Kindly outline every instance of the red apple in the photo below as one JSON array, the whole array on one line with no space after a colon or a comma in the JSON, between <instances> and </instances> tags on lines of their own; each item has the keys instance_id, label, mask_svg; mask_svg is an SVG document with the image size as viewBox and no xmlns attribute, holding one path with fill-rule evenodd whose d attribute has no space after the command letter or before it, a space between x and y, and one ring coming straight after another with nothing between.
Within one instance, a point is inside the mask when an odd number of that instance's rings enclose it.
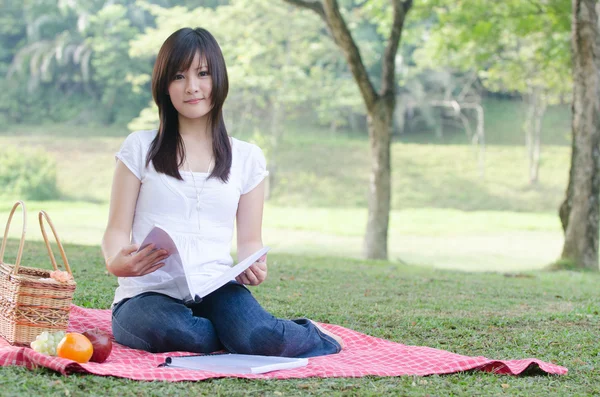
<instances>
[{"instance_id":1,"label":"red apple","mask_svg":"<svg viewBox=\"0 0 600 397\"><path fill-rule=\"evenodd\" d=\"M112 350L112 342L109 336L101 331L97 328L93 328L83 332L83 335L87 337L92 344L93 348L93 354L89 361L100 363L104 362L109 356Z\"/></svg>"}]
</instances>

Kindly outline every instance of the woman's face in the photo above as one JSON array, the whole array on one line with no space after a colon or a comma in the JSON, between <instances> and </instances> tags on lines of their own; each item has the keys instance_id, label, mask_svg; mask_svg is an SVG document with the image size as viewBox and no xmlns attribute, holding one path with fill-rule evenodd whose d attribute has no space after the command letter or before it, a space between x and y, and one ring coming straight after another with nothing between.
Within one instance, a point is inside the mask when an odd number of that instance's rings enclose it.
<instances>
[{"instance_id":1,"label":"woman's face","mask_svg":"<svg viewBox=\"0 0 600 397\"><path fill-rule=\"evenodd\" d=\"M210 111L212 107L211 97L212 89L212 79L208 72L208 67L205 59L200 57L200 53L196 53L189 69L184 71L178 71L173 81L169 84L168 91L171 101L181 118L196 119L206 116Z\"/></svg>"}]
</instances>

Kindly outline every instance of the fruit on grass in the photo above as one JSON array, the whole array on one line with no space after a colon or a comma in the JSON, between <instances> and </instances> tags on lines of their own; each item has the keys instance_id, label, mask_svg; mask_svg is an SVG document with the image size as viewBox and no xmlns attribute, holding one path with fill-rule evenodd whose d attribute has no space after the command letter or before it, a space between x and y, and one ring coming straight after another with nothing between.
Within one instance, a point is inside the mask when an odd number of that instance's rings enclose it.
<instances>
[{"instance_id":1,"label":"fruit on grass","mask_svg":"<svg viewBox=\"0 0 600 397\"><path fill-rule=\"evenodd\" d=\"M93 345L87 337L79 333L67 333L59 343L56 350L59 357L70 359L82 363L87 363L90 359L93 353Z\"/></svg>"},{"instance_id":2,"label":"fruit on grass","mask_svg":"<svg viewBox=\"0 0 600 397\"><path fill-rule=\"evenodd\" d=\"M33 350L40 353L52 356L56 356L56 349L58 344L62 339L66 335L64 331L51 332L45 331L36 337L36 339L30 345Z\"/></svg>"},{"instance_id":3,"label":"fruit on grass","mask_svg":"<svg viewBox=\"0 0 600 397\"><path fill-rule=\"evenodd\" d=\"M85 336L89 339L93 346L93 353L89 361L101 363L105 361L109 356L112 350L112 342L109 336L96 328L85 331L83 334Z\"/></svg>"}]
</instances>

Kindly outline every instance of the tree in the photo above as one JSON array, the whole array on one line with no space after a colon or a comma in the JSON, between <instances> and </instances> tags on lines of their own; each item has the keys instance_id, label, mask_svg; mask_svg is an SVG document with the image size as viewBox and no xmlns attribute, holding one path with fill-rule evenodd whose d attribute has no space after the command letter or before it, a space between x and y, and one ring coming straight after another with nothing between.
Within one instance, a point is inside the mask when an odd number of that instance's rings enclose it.
<instances>
[{"instance_id":1,"label":"tree","mask_svg":"<svg viewBox=\"0 0 600 397\"><path fill-rule=\"evenodd\" d=\"M90 18L85 32L87 45L92 53L90 64L91 70L91 80L99 95L94 111L98 113L95 118L106 124L127 124L151 98L149 90L137 90L132 89L138 81L138 77L151 67L151 62L134 59L129 55L129 42L134 39L142 29L134 25L127 7L123 5L107 3Z\"/></svg>"},{"instance_id":2,"label":"tree","mask_svg":"<svg viewBox=\"0 0 600 397\"><path fill-rule=\"evenodd\" d=\"M600 162L600 38L596 0L572 0L572 31L571 40L573 64L572 141L571 166L565 199L560 208L559 213L565 236L562 258L580 267L598 271L599 220Z\"/></svg>"},{"instance_id":3,"label":"tree","mask_svg":"<svg viewBox=\"0 0 600 397\"><path fill-rule=\"evenodd\" d=\"M30 93L36 90L41 83L49 83L55 81L69 81L72 85L75 81L72 76L76 74L89 95L94 95L89 86L89 76L91 51L88 47L82 34L90 11L76 3L70 4L65 2L55 3L51 1L41 1L37 3L28 3L23 6L23 14L27 27L27 44L18 51L15 55L7 75L9 79L20 73L29 74L28 87ZM77 25L77 29L72 29L73 25Z\"/></svg>"},{"instance_id":4,"label":"tree","mask_svg":"<svg viewBox=\"0 0 600 397\"><path fill-rule=\"evenodd\" d=\"M133 0L36 0L13 4L9 9L6 18L0 18L5 23L0 31L0 43L8 42L7 51L0 51L0 73L4 74L4 63L8 53L10 65L6 70L7 81L0 81L0 114L5 113L10 121L75 121L84 122L123 123L131 119L148 100L148 95L141 95L131 91L131 77L145 65L133 62L128 56L128 42L149 23L137 10ZM11 18L20 24L10 23Z\"/></svg>"},{"instance_id":5,"label":"tree","mask_svg":"<svg viewBox=\"0 0 600 397\"><path fill-rule=\"evenodd\" d=\"M517 0L508 0L500 2L492 2L485 0L474 0L467 2L457 2L450 0L423 0L416 11L435 16L436 21L428 31L427 39L416 52L416 57L420 66L437 69L444 66L466 71L476 71L483 85L488 91L518 93L525 99L527 107L526 119L523 127L529 163L528 171L530 184L537 184L539 177L539 164L541 152L541 122L548 105L557 104L570 87L569 72L569 52L567 46L569 31L569 0L547 0L542 2Z\"/></svg>"},{"instance_id":6,"label":"tree","mask_svg":"<svg viewBox=\"0 0 600 397\"><path fill-rule=\"evenodd\" d=\"M364 243L364 252L366 257L372 259L387 259L387 247L391 190L391 175L390 150L393 115L396 103L396 88L397 84L395 72L396 57L406 17L412 5L412 0L392 0L393 21L389 30L389 35L382 59L381 86L378 93L361 58L360 51L343 16L337 0L283 0L291 4L312 10L324 20L335 42L343 52L360 91L367 110L369 137L371 152L371 171L367 228Z\"/></svg>"},{"instance_id":7,"label":"tree","mask_svg":"<svg viewBox=\"0 0 600 397\"><path fill-rule=\"evenodd\" d=\"M323 39L325 28L317 15L282 2L274 3L270 0L231 0L226 4L212 8L200 7L189 9L181 7L165 8L152 4L137 3L156 19L156 26L130 42L131 56L147 59L153 57L163 41L175 30L184 26L197 26L198 21L216 37L221 46L227 64L231 87L224 110L228 129L235 134L253 134L251 139L263 148L267 157L270 171L267 193L284 187L284 181L277 172L278 152L277 148L285 134L284 120L300 117L308 112L316 112L320 122L331 126L344 124L343 117L360 104L358 90L348 72L344 59L330 40ZM140 113L139 117L130 123L129 129L155 128L157 124L157 112L152 105ZM151 77L147 74L137 76L143 85Z\"/></svg>"}]
</instances>

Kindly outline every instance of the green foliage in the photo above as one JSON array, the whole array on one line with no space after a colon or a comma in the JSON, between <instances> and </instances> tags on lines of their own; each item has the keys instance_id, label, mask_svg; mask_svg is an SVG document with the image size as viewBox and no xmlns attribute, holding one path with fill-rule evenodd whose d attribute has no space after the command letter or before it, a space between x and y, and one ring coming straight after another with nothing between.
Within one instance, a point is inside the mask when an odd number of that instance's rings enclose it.
<instances>
[{"instance_id":1,"label":"green foliage","mask_svg":"<svg viewBox=\"0 0 600 397\"><path fill-rule=\"evenodd\" d=\"M140 116L132 125L150 125L157 116L148 115L151 109L141 112L150 101L150 77L153 59L160 45L169 34L180 27L201 25L212 31L222 45L230 72L231 88L226 107L228 125L237 130L260 123L265 133L280 134L282 120L301 119L332 129L355 127L351 123L365 115L364 105L344 58L331 39L323 22L312 12L294 7L282 1L254 0L216 0L197 2L186 0L75 0L71 1L38 0L31 2L7 1L0 16L0 76L9 78L0 79L0 124L25 122L38 123L69 121L75 124L125 124ZM450 72L477 69L488 90L523 92L527 85L542 84L552 94L551 103L558 98L558 92L569 86L568 70L569 58L568 44L569 10L568 0L490 2L486 1L453 2L449 0L416 0L404 26L403 41L397 59L399 84L413 94L418 82L427 87L426 77L411 72L415 58L421 67L433 67L437 72L448 66ZM381 54L391 28L391 3L387 0L342 0L339 4L373 82L377 87L381 71ZM443 89L450 90L461 83L451 79Z\"/></svg>"},{"instance_id":2,"label":"green foliage","mask_svg":"<svg viewBox=\"0 0 600 397\"><path fill-rule=\"evenodd\" d=\"M150 91L148 82L135 77L146 73L151 67L151 62L130 58L129 53L130 47L129 42L135 38L140 31L138 27L133 26L125 6L117 4L104 6L96 15L89 18L89 25L86 30L87 42L93 52L91 63L93 70L93 81L97 87L102 87L100 102L105 124L115 124L124 125L139 113L139 109L143 107L150 99ZM142 84L144 89L133 89L135 83Z\"/></svg>"},{"instance_id":3,"label":"green foliage","mask_svg":"<svg viewBox=\"0 0 600 397\"><path fill-rule=\"evenodd\" d=\"M19 41L25 36L25 26L22 20L21 9L15 5L6 7L3 3L2 12L0 15L0 76L4 76L8 69L11 60L16 50L19 46Z\"/></svg>"},{"instance_id":4,"label":"green foliage","mask_svg":"<svg viewBox=\"0 0 600 397\"><path fill-rule=\"evenodd\" d=\"M12 60L7 77L26 79L28 91L32 92L38 88L41 83L48 83L54 81L59 81L63 84L67 83L84 86L89 82L89 59L92 52L84 42L82 34L85 27L85 21L92 9L78 8L76 2L70 3L65 2L59 4L49 1L42 1L38 3L26 3L22 6L27 32L27 37L23 46L19 48Z\"/></svg>"},{"instance_id":5,"label":"green foliage","mask_svg":"<svg viewBox=\"0 0 600 397\"><path fill-rule=\"evenodd\" d=\"M28 92L26 83L19 78L0 80L0 126L17 123L42 124L73 120L88 110L93 105L93 100L83 92L75 90L64 93L56 92L52 83L41 83L34 93ZM81 121L88 123L90 118Z\"/></svg>"},{"instance_id":6,"label":"green foliage","mask_svg":"<svg viewBox=\"0 0 600 397\"><path fill-rule=\"evenodd\" d=\"M260 147L263 153L266 158L271 158L273 150L276 144L272 136L264 133L259 129L255 128L252 135L249 140L249 142L253 143Z\"/></svg>"},{"instance_id":7,"label":"green foliage","mask_svg":"<svg viewBox=\"0 0 600 397\"><path fill-rule=\"evenodd\" d=\"M72 25L77 25L77 15L71 7L62 7L55 1L41 0L34 2L11 2L10 12L7 23L8 27L0 32L0 42L10 42L11 53L4 64L0 63L0 72L7 79L0 81L0 117L10 122L19 122L42 123L50 121L63 121L72 119L84 108L90 106L89 75L89 52L81 42L80 30Z\"/></svg>"},{"instance_id":8,"label":"green foliage","mask_svg":"<svg viewBox=\"0 0 600 397\"><path fill-rule=\"evenodd\" d=\"M570 51L569 46L570 24L570 0L551 0L542 2L515 0L496 2L481 0L457 2L446 0L425 0L416 3L415 16L423 18L427 12L435 20L427 36L420 38L417 44L421 47L416 51L415 58L420 67L438 69L441 65L459 70L476 70L489 91L526 93L533 87L544 89L550 103L557 103L559 96L570 90Z\"/></svg>"},{"instance_id":9,"label":"green foliage","mask_svg":"<svg viewBox=\"0 0 600 397\"><path fill-rule=\"evenodd\" d=\"M48 200L59 198L59 192L57 186L57 177L56 162L53 157L41 149L19 149L15 147L5 146L0 150L0 189L2 197L13 199Z\"/></svg>"},{"instance_id":10,"label":"green foliage","mask_svg":"<svg viewBox=\"0 0 600 397\"><path fill-rule=\"evenodd\" d=\"M127 128L131 131L146 130L157 129L159 124L158 109L156 105L152 100L146 108L142 109L139 115L132 120L127 124Z\"/></svg>"},{"instance_id":11,"label":"green foliage","mask_svg":"<svg viewBox=\"0 0 600 397\"><path fill-rule=\"evenodd\" d=\"M229 124L235 126L243 126L261 121L263 125L275 130L281 128L280 119L291 119L299 117L305 107L316 110L317 122L326 125L345 125L348 115L352 113L364 113L364 106L346 63L337 47L327 36L323 23L314 13L288 5L281 1L255 0L234 0L215 8L197 8L190 10L181 7L163 8L150 4L140 3L156 20L156 28L148 29L131 43L131 56L148 59L154 56L167 36L177 29L187 26L196 27L199 21L203 21L201 25L213 33L221 45L228 67L230 82L230 94L226 107ZM363 56L368 67L376 63L380 37L368 37L373 34L366 29L360 29L359 42L366 37ZM140 120L149 118L145 114Z\"/></svg>"},{"instance_id":12,"label":"green foliage","mask_svg":"<svg viewBox=\"0 0 600 397\"><path fill-rule=\"evenodd\" d=\"M134 92L131 81L138 81L132 77L151 66L128 58L129 42L147 23L133 8L133 0L112 1L52 1L44 0L37 2L13 3L10 24L0 31L0 42L13 43L13 51L3 58L4 53L0 52L0 73L7 76L7 81L2 83L6 89L0 92L0 116L10 122L21 122L26 118L29 122L68 121L83 123L124 124L133 118L149 99L148 90Z\"/></svg>"}]
</instances>

